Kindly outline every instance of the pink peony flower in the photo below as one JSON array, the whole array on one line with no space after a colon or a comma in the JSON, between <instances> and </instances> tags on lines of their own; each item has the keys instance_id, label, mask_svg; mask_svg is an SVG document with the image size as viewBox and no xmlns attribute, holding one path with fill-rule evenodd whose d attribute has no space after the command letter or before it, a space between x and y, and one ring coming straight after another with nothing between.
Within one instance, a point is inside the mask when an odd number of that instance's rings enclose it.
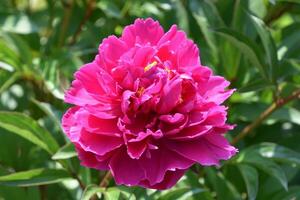
<instances>
[{"instance_id":1,"label":"pink peony flower","mask_svg":"<svg viewBox=\"0 0 300 200\"><path fill-rule=\"evenodd\" d=\"M180 31L174 24L166 34L158 22L149 18L147 19L137 19L134 24L126 26L121 37L110 36L102 41L99 48L99 52L94 61L81 67L75 74L75 79L70 90L66 92L65 102L76 105L66 112L62 120L62 124L64 131L68 137L75 145L82 165L100 170L110 170L117 184L124 184L128 186L136 185L148 188L165 189L172 187L183 175L185 171L195 163L205 166L218 165L220 160L230 159L238 150L230 145L223 134L234 127L226 123L227 108L221 104L232 94L234 90L224 90L230 84L223 77L215 76L209 68L201 65L197 46Z\"/></svg>"}]
</instances>

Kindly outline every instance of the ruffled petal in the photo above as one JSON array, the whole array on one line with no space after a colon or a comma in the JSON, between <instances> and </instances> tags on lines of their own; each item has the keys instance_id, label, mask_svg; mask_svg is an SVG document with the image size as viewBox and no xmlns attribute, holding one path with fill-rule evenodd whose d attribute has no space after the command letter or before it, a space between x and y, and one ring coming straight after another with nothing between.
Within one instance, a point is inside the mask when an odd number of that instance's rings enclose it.
<instances>
[{"instance_id":1,"label":"ruffled petal","mask_svg":"<svg viewBox=\"0 0 300 200\"><path fill-rule=\"evenodd\" d=\"M162 28L156 20L155 22L152 18L150 18L144 19L136 19L133 25L126 26L121 37L121 41L122 39L127 45L131 47L137 44L143 45L147 44L152 45L156 45L160 38L163 36L164 32Z\"/></svg>"}]
</instances>

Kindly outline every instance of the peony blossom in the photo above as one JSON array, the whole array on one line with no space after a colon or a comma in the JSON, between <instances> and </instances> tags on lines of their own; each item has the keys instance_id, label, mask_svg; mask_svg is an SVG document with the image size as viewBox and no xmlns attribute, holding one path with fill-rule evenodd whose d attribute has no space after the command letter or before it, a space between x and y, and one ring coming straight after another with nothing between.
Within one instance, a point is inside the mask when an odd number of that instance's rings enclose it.
<instances>
[{"instance_id":1,"label":"peony blossom","mask_svg":"<svg viewBox=\"0 0 300 200\"><path fill-rule=\"evenodd\" d=\"M62 121L62 127L67 136L75 146L82 165L100 170L110 170L117 184L123 184L129 186L139 186L156 189L166 189L172 187L184 174L187 169L196 163L204 166L219 165L220 160L226 160L232 157L237 151L224 137L224 133L234 128L226 123L227 107L221 104L232 94L234 90L224 89L230 84L223 77L213 75L212 70L207 67L201 65L197 46L181 31L174 24L166 34L158 22L149 18L147 19L138 19L131 25L125 27L121 37L111 36L103 40L99 47L99 53L92 62L84 65L75 74L75 78L70 89L65 93L65 102L75 105L64 114Z\"/></svg>"}]
</instances>

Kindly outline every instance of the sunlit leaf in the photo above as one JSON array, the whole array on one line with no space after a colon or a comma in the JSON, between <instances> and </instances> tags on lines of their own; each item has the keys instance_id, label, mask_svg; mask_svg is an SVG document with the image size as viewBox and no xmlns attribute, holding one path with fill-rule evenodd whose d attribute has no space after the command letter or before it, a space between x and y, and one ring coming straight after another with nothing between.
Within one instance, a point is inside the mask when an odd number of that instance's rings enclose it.
<instances>
[{"instance_id":1,"label":"sunlit leaf","mask_svg":"<svg viewBox=\"0 0 300 200\"><path fill-rule=\"evenodd\" d=\"M96 185L88 185L84 191L81 197L81 200L90 200L90 198L94 195L98 193L101 193L105 191L105 189L100 187Z\"/></svg>"},{"instance_id":2,"label":"sunlit leaf","mask_svg":"<svg viewBox=\"0 0 300 200\"><path fill-rule=\"evenodd\" d=\"M52 159L56 160L65 159L71 158L76 156L77 154L75 150L74 145L71 143L67 143L67 144L60 148L52 157Z\"/></svg>"},{"instance_id":3,"label":"sunlit leaf","mask_svg":"<svg viewBox=\"0 0 300 200\"><path fill-rule=\"evenodd\" d=\"M57 143L50 133L39 125L38 123L29 117L21 113L11 112L2 112L1 110L0 115L0 127L5 129L20 136L29 141L37 145L45 150L51 154L53 154L57 151L59 147Z\"/></svg>"},{"instance_id":4,"label":"sunlit leaf","mask_svg":"<svg viewBox=\"0 0 300 200\"><path fill-rule=\"evenodd\" d=\"M45 185L60 182L71 177L69 175L65 170L53 169L33 169L35 170L31 170L20 172L18 172L3 176L0 176L0 184L12 186L28 186Z\"/></svg>"}]
</instances>

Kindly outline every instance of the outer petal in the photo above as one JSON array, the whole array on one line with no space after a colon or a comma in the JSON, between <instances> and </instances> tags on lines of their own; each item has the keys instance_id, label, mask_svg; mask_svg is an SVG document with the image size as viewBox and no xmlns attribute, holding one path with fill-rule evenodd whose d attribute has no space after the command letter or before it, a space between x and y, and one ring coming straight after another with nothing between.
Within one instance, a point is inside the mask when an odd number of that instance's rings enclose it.
<instances>
[{"instance_id":1,"label":"outer petal","mask_svg":"<svg viewBox=\"0 0 300 200\"><path fill-rule=\"evenodd\" d=\"M150 18L144 19L136 19L133 25L127 26L124 30L121 39L122 40L127 43L127 45L131 47L135 45L135 44L139 44L144 45L148 43L152 45L156 45L159 40L162 36L164 32L162 28L156 20L155 22L152 18Z\"/></svg>"},{"instance_id":2,"label":"outer petal","mask_svg":"<svg viewBox=\"0 0 300 200\"><path fill-rule=\"evenodd\" d=\"M184 141L177 142L173 141L169 141L167 144L169 148L173 150L179 154L187 158L195 161L203 165L208 165L206 166L215 165L219 165L219 161L228 159L234 155L238 151L232 146L230 146L226 139L222 135L216 134L210 134L196 140L182 142Z\"/></svg>"},{"instance_id":3,"label":"outer petal","mask_svg":"<svg viewBox=\"0 0 300 200\"><path fill-rule=\"evenodd\" d=\"M143 169L140 165L138 160L132 159L130 158L126 152L126 149L122 149L114 155L110 161L109 166L116 182L118 184L124 184L128 186L132 186L137 185L140 181L145 179L145 173Z\"/></svg>"},{"instance_id":4,"label":"outer petal","mask_svg":"<svg viewBox=\"0 0 300 200\"><path fill-rule=\"evenodd\" d=\"M209 101L214 102L219 105L225 101L235 90L225 90L225 88L229 86L230 83L220 76L211 76L208 81L204 82L202 82L201 86L199 86L198 90L203 96L205 98Z\"/></svg>"},{"instance_id":5,"label":"outer petal","mask_svg":"<svg viewBox=\"0 0 300 200\"><path fill-rule=\"evenodd\" d=\"M76 150L77 150L81 165L91 168L92 168L100 170L106 170L108 169L108 165L107 163L109 159L110 158L106 158L102 160L104 161L100 161L98 160L96 155L90 152L88 152L84 150L78 145L76 146Z\"/></svg>"},{"instance_id":6,"label":"outer petal","mask_svg":"<svg viewBox=\"0 0 300 200\"><path fill-rule=\"evenodd\" d=\"M183 170L188 168L195 162L179 154L170 150L164 146L160 145L158 150L152 150L149 157L145 156L143 156L140 160L140 164L143 169L144 169L146 178L148 181L150 185L154 185L163 181L167 171L170 171Z\"/></svg>"},{"instance_id":7,"label":"outer petal","mask_svg":"<svg viewBox=\"0 0 300 200\"><path fill-rule=\"evenodd\" d=\"M184 174L185 172L185 170L178 170L178 169L174 171L167 171L165 175L163 180L160 182L153 185L150 184L148 180L141 181L139 184L140 185L147 188L156 189L161 190L168 189L175 185L178 181Z\"/></svg>"},{"instance_id":8,"label":"outer petal","mask_svg":"<svg viewBox=\"0 0 300 200\"><path fill-rule=\"evenodd\" d=\"M117 63L119 59L128 49L128 48L125 42L114 36L109 36L108 38L104 39L102 43L99 47L99 56L97 57L96 58L97 63L102 67L103 67L109 74L112 68L112 67L116 66Z\"/></svg>"}]
</instances>

